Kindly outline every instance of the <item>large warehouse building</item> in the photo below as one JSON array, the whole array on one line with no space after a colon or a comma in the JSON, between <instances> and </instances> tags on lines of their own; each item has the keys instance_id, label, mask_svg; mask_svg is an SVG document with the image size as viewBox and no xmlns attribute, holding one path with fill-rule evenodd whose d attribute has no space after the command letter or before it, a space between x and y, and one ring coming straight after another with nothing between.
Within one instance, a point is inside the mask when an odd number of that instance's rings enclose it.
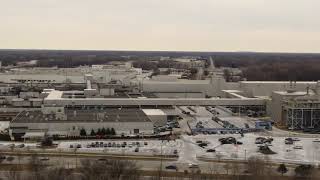
<instances>
[{"instance_id":1,"label":"large warehouse building","mask_svg":"<svg viewBox=\"0 0 320 180\"><path fill-rule=\"evenodd\" d=\"M123 109L114 108L91 110L64 110L64 108L52 108L52 111L47 108L42 111L24 111L18 114L14 120L10 124L11 135L16 138L27 137L29 133L40 132L51 135L79 136L80 130L85 129L88 135L93 129L96 133L100 129L104 128L115 129L116 134L120 135L141 134L153 134L153 124L148 117L142 110L135 108L121 108ZM57 111L54 114L53 111Z\"/></svg>"}]
</instances>

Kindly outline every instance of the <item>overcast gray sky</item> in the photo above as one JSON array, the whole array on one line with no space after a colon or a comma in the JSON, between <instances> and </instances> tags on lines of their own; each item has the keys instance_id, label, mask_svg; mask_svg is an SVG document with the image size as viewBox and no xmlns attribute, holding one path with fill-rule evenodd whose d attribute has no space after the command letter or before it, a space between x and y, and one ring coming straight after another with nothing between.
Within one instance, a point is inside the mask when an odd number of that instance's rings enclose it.
<instances>
[{"instance_id":1,"label":"overcast gray sky","mask_svg":"<svg viewBox=\"0 0 320 180\"><path fill-rule=\"evenodd\" d=\"M159 50L212 51L262 51L285 52L320 52L320 0L0 0L0 48L53 49L85 49L118 50Z\"/></svg>"}]
</instances>

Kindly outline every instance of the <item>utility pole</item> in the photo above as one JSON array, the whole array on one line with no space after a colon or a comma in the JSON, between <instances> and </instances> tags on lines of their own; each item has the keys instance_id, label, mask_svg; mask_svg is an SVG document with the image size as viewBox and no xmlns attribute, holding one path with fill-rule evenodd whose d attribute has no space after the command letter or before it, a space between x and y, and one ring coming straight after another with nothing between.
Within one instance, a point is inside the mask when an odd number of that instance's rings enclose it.
<instances>
[{"instance_id":1,"label":"utility pole","mask_svg":"<svg viewBox=\"0 0 320 180\"><path fill-rule=\"evenodd\" d=\"M245 162L246 160L246 148L245 150Z\"/></svg>"},{"instance_id":2,"label":"utility pole","mask_svg":"<svg viewBox=\"0 0 320 180\"><path fill-rule=\"evenodd\" d=\"M162 178L161 175L162 177L162 147L163 139L161 142L161 150L160 159L160 163L159 176L159 180L163 179Z\"/></svg>"}]
</instances>

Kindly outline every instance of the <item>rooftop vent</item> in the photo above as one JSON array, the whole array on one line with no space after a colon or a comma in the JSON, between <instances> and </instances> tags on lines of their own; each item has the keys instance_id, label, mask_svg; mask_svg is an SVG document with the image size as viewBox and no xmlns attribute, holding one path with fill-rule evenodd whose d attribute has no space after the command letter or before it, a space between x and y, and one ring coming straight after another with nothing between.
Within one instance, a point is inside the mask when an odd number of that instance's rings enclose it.
<instances>
[{"instance_id":1,"label":"rooftop vent","mask_svg":"<svg viewBox=\"0 0 320 180\"><path fill-rule=\"evenodd\" d=\"M287 93L292 93L296 92L295 88L296 86L296 82L294 82L294 86L292 80L291 82L290 80L289 90L288 88Z\"/></svg>"}]
</instances>

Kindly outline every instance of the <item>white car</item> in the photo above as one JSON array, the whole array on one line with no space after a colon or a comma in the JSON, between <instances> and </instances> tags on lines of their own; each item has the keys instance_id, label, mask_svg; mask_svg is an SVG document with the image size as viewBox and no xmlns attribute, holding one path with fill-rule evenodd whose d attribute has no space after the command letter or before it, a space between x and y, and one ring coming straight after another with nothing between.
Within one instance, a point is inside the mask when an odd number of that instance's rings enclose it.
<instances>
[{"instance_id":1,"label":"white car","mask_svg":"<svg viewBox=\"0 0 320 180\"><path fill-rule=\"evenodd\" d=\"M199 165L191 163L189 164L189 168L199 168Z\"/></svg>"}]
</instances>

